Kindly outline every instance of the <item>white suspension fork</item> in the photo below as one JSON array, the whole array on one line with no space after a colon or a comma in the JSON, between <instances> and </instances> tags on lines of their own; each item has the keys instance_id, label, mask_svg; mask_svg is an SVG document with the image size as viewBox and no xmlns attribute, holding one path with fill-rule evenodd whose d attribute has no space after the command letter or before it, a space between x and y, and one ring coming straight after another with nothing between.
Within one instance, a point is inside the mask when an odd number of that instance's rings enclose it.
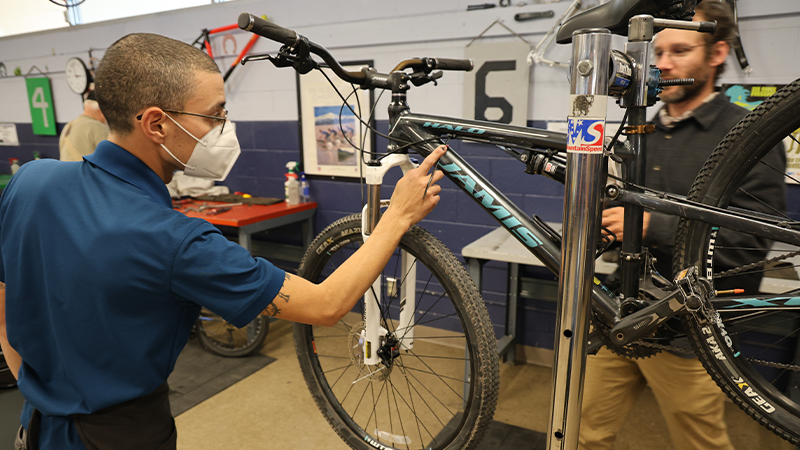
<instances>
[{"instance_id":1,"label":"white suspension fork","mask_svg":"<svg viewBox=\"0 0 800 450\"><path fill-rule=\"evenodd\" d=\"M377 224L380 217L380 208L389 206L390 200L380 200L380 190L384 176L388 170L396 166L400 166L404 174L417 166L411 162L407 155L394 154L381 159L381 166L367 166L365 170L366 183L368 187L368 200L362 211L362 235L365 243ZM413 338L414 312L416 308L416 300L415 289L416 281L415 258L401 250L401 262L402 270L400 277L395 283L402 282L402 286L399 293L401 301L400 325L396 331L398 338L402 338L401 347L407 350L413 348ZM381 338L387 334L388 330L381 326L381 313L380 309L382 277L379 275L365 295L364 321L365 327L363 347L364 363L368 365L377 365L380 361L377 352L381 344Z\"/></svg>"}]
</instances>

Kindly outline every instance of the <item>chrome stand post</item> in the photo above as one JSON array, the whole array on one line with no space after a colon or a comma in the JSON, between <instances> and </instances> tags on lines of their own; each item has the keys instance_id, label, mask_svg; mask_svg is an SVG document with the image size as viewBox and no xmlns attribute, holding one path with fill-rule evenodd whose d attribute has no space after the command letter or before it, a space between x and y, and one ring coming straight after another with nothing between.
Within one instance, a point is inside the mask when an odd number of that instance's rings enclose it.
<instances>
[{"instance_id":1,"label":"chrome stand post","mask_svg":"<svg viewBox=\"0 0 800 450\"><path fill-rule=\"evenodd\" d=\"M555 339L555 356L550 420L547 445L547 450L575 450L578 444L591 296L601 205L601 189L605 179L602 169L603 165L603 145L608 91L611 33L604 29L585 29L574 32L570 85L570 99L568 123L567 172L565 190L561 272L559 282L558 322Z\"/></svg>"}]
</instances>

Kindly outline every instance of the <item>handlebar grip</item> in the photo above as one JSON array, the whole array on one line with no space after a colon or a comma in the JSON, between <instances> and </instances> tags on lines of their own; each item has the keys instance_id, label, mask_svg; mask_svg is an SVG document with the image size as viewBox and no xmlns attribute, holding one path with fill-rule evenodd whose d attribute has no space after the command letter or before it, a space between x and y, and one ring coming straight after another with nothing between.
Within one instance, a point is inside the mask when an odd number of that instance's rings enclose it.
<instances>
[{"instance_id":1,"label":"handlebar grip","mask_svg":"<svg viewBox=\"0 0 800 450\"><path fill-rule=\"evenodd\" d=\"M251 32L263 37L288 45L294 45L297 39L297 35L295 31L282 27L246 12L240 14L238 21L238 25L240 29Z\"/></svg>"},{"instance_id":2,"label":"handlebar grip","mask_svg":"<svg viewBox=\"0 0 800 450\"><path fill-rule=\"evenodd\" d=\"M474 67L473 61L468 59L457 59L435 58L436 64L435 69L447 70L451 70L472 71Z\"/></svg>"},{"instance_id":3,"label":"handlebar grip","mask_svg":"<svg viewBox=\"0 0 800 450\"><path fill-rule=\"evenodd\" d=\"M717 21L712 21L714 22L700 22L700 26L698 30L700 32L704 32L712 34L714 34L715 31L717 26Z\"/></svg>"}]
</instances>

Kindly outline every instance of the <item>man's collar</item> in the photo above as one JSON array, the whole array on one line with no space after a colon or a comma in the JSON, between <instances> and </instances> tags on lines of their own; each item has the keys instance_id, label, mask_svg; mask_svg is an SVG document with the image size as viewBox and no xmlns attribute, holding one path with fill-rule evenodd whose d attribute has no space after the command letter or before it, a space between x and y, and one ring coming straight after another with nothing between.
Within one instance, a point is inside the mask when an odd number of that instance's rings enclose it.
<instances>
[{"instance_id":1,"label":"man's collar","mask_svg":"<svg viewBox=\"0 0 800 450\"><path fill-rule=\"evenodd\" d=\"M716 91L707 97L701 105L693 110L688 112L679 118L671 118L667 113L667 109L666 105L660 110L657 116L656 125L666 129L670 129L674 127L679 123L693 118L699 123L704 130L709 130L717 120L723 109L724 105L727 101L726 97Z\"/></svg>"},{"instance_id":2,"label":"man's collar","mask_svg":"<svg viewBox=\"0 0 800 450\"><path fill-rule=\"evenodd\" d=\"M94 153L84 156L85 160L120 179L145 191L155 202L171 208L172 203L166 186L161 178L141 160L123 148L105 139L97 147Z\"/></svg>"}]
</instances>

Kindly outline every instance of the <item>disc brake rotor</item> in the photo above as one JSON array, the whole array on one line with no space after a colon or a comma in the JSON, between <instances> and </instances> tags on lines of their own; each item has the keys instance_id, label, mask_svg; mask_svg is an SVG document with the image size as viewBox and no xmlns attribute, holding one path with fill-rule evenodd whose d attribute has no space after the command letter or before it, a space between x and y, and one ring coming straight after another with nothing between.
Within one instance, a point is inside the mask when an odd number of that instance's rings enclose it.
<instances>
[{"instance_id":1,"label":"disc brake rotor","mask_svg":"<svg viewBox=\"0 0 800 450\"><path fill-rule=\"evenodd\" d=\"M387 367L381 363L374 365L368 365L364 363L365 359L363 349L363 338L362 333L365 329L365 323L362 321L352 326L349 333L348 340L348 349L351 361L354 367L358 369L362 376L358 380L366 379L372 382L381 382L387 379L391 372L391 367Z\"/></svg>"}]
</instances>

